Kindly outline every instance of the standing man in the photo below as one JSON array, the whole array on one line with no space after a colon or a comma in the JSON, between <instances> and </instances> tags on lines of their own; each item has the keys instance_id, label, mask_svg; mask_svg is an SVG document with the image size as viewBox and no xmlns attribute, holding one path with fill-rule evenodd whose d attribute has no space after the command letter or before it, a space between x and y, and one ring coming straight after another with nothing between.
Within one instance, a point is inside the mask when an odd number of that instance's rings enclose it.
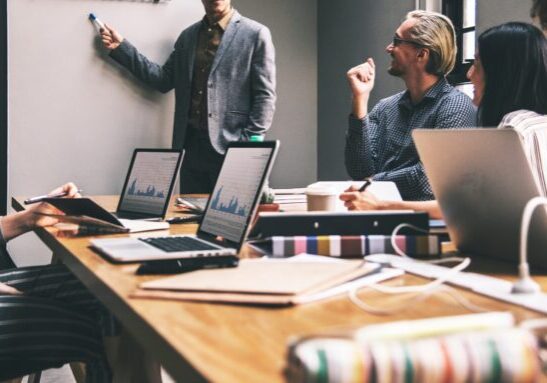
<instances>
[{"instance_id":1,"label":"standing man","mask_svg":"<svg viewBox=\"0 0 547 383\"><path fill-rule=\"evenodd\" d=\"M368 113L369 98L374 86L376 68L372 58L348 71L347 76L353 97L353 106L346 135L345 162L348 173L355 181L370 177L375 181L395 181L404 200L434 200L432 192L411 136L412 130L419 128L439 129L476 126L476 112L471 99L448 84L445 77L454 68L456 56L456 39L453 24L445 15L424 11L414 11L407 14L405 21L400 25L386 51L393 59L388 71L391 75L399 77L405 82L407 90L382 100Z\"/></svg>"},{"instance_id":2,"label":"standing man","mask_svg":"<svg viewBox=\"0 0 547 383\"><path fill-rule=\"evenodd\" d=\"M240 15L231 5L231 0L202 0L206 14L203 19L183 31L176 42L172 53L163 67L151 62L114 29L108 26L100 31L104 45L111 50L110 56L143 82L164 93L174 89L176 98L173 137L173 147L186 149L186 153L181 172L181 193L211 193L220 170L225 150L230 142L249 139L252 135L264 135L271 125L275 107L275 52L269 28Z\"/></svg>"}]
</instances>

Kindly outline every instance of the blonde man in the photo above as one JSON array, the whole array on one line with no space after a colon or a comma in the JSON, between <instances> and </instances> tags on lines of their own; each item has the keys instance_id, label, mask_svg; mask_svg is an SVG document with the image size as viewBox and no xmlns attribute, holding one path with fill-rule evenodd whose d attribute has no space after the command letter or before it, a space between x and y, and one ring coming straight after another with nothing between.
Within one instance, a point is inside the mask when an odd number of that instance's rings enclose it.
<instances>
[{"instance_id":1,"label":"blonde man","mask_svg":"<svg viewBox=\"0 0 547 383\"><path fill-rule=\"evenodd\" d=\"M399 77L405 82L406 90L380 101L369 114L368 103L375 81L375 65L372 58L367 59L364 63L349 70L347 76L353 97L352 110L346 135L345 162L348 173L355 181L369 178L380 181L395 181L404 200L429 200L434 197L411 137L412 130L416 128L429 128L440 129L476 126L476 111L470 99L449 85L445 77L454 67L456 55L455 31L451 21L445 15L424 11L414 11L407 14L406 18L396 31L391 43L386 48L386 52L393 58L388 71L391 75Z\"/></svg>"}]
</instances>

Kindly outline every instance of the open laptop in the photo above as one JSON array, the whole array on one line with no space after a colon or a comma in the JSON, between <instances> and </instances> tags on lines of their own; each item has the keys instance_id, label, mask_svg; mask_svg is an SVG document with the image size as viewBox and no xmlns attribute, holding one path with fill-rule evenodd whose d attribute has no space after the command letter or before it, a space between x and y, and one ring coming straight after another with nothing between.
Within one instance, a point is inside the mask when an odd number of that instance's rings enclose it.
<instances>
[{"instance_id":1,"label":"open laptop","mask_svg":"<svg viewBox=\"0 0 547 383\"><path fill-rule=\"evenodd\" d=\"M518 262L519 257L520 229L523 211L526 204L532 197L541 196L540 188L533 175L518 133L509 129L459 129L455 130L415 130L412 135L434 193L440 205L451 239L460 251L468 254L492 256ZM537 209L532 220L528 241L528 262L536 267L547 268L547 216L544 209Z\"/></svg>"},{"instance_id":2,"label":"open laptop","mask_svg":"<svg viewBox=\"0 0 547 383\"><path fill-rule=\"evenodd\" d=\"M120 197L116 213L110 213L89 198L50 198L45 200L66 214L57 218L63 221L79 224L82 231L84 226L91 233L138 232L169 229L168 222L161 222L165 216L176 179L179 173L183 155L183 150L163 149L135 149L131 161Z\"/></svg>"},{"instance_id":3,"label":"open laptop","mask_svg":"<svg viewBox=\"0 0 547 383\"><path fill-rule=\"evenodd\" d=\"M121 219L156 220L164 220L173 189L179 172L183 157L183 151L172 149L135 149L133 154L120 197L115 216Z\"/></svg>"},{"instance_id":4,"label":"open laptop","mask_svg":"<svg viewBox=\"0 0 547 383\"><path fill-rule=\"evenodd\" d=\"M116 262L130 262L191 257L237 255L247 236L251 222L259 203L265 182L268 178L279 147L279 141L269 141L265 142L239 142L230 144L226 152L221 170L211 196L208 201L203 217L196 236L184 235L173 235L165 237L147 238L129 238L97 239L91 240L92 246Z\"/></svg>"}]
</instances>

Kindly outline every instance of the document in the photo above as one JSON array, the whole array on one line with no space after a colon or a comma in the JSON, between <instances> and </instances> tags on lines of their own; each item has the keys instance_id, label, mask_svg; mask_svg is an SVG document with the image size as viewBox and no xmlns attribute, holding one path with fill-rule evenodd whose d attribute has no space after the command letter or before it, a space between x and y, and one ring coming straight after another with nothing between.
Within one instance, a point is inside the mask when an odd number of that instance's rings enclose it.
<instances>
[{"instance_id":1,"label":"document","mask_svg":"<svg viewBox=\"0 0 547 383\"><path fill-rule=\"evenodd\" d=\"M143 283L131 297L232 303L256 305L286 306L306 303L327 298L347 292L351 288L358 287L403 274L398 270L389 269L393 272L381 273L379 265L367 263L360 260L342 260L311 255L301 255L286 259L276 259L266 258L241 260L238 268L228 269L202 270Z\"/></svg>"}]
</instances>

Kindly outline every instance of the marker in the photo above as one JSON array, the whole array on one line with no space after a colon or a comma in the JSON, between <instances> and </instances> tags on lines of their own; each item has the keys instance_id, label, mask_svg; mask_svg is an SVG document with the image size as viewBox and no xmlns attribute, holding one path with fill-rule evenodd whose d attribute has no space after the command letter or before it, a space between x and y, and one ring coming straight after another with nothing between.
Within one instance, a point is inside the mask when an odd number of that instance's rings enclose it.
<instances>
[{"instance_id":1,"label":"marker","mask_svg":"<svg viewBox=\"0 0 547 383\"><path fill-rule=\"evenodd\" d=\"M94 14L95 13L90 13L89 16L89 20L95 24L99 29L105 29L105 27L104 23L99 20Z\"/></svg>"},{"instance_id":2,"label":"marker","mask_svg":"<svg viewBox=\"0 0 547 383\"><path fill-rule=\"evenodd\" d=\"M48 195L44 195L30 198L25 200L23 204L31 204L41 202L45 199L50 198L59 198L64 197L68 195L68 192L64 191L66 192L61 192L56 194ZM81 194L84 191L80 189L77 192Z\"/></svg>"}]
</instances>

